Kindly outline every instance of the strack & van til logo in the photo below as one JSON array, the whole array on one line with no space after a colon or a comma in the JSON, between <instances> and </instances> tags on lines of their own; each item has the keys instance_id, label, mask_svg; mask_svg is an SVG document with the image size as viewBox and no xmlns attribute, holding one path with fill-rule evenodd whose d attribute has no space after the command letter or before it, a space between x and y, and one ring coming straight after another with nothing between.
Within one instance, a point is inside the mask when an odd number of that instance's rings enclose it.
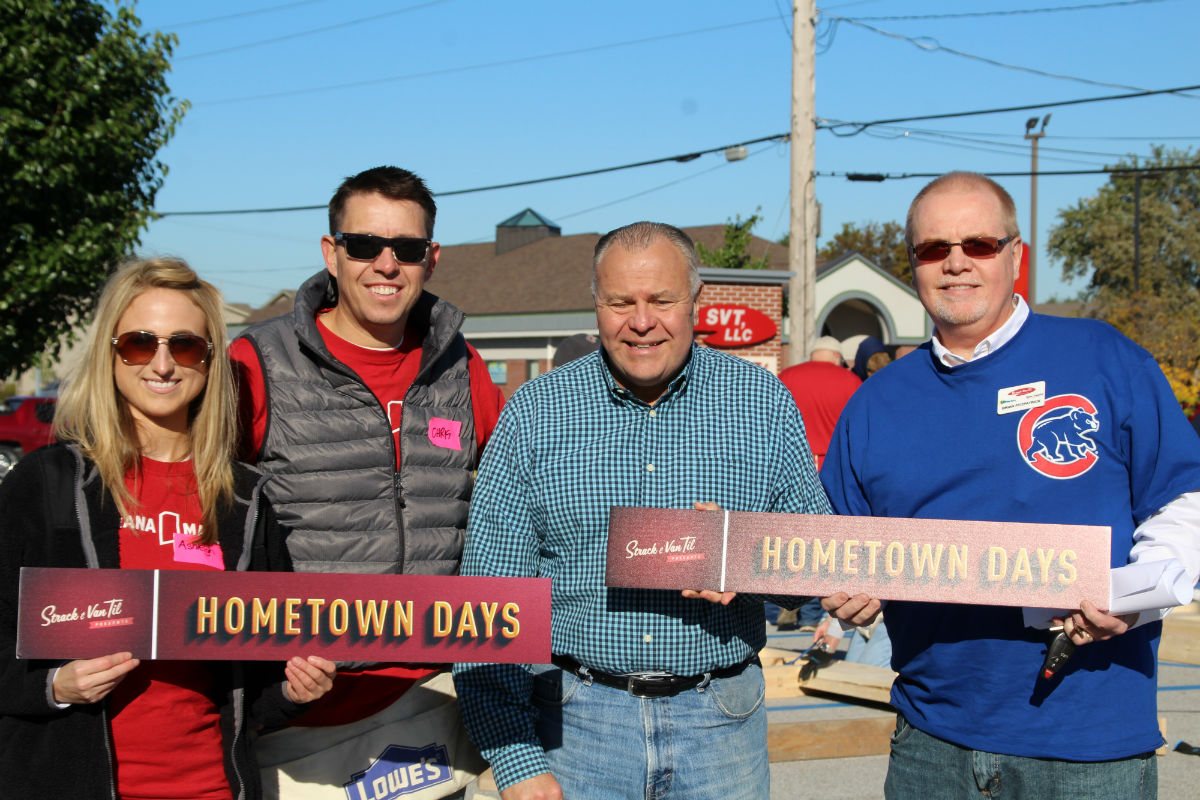
<instances>
[{"instance_id":1,"label":"strack & van til logo","mask_svg":"<svg viewBox=\"0 0 1200 800\"><path fill-rule=\"evenodd\" d=\"M1031 468L1048 477L1059 479L1074 478L1087 472L1098 460L1098 448L1092 438L1100 429L1100 416L1091 401L1080 395L1060 395L1046 399L1045 403L1028 411L1022 417L1017 430L1018 445L1023 458Z\"/></svg>"},{"instance_id":2,"label":"strack & van til logo","mask_svg":"<svg viewBox=\"0 0 1200 800\"><path fill-rule=\"evenodd\" d=\"M348 800L392 800L436 784L449 781L452 775L446 746L432 743L419 748L389 745L366 770L352 775L350 782L344 785Z\"/></svg>"}]
</instances>

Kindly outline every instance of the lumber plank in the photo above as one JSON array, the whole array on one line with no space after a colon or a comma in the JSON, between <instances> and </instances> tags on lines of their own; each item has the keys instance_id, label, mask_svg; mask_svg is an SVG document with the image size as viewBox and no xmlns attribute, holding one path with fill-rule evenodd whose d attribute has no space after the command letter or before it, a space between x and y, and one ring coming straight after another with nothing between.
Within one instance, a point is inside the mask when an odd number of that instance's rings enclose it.
<instances>
[{"instance_id":1,"label":"lumber plank","mask_svg":"<svg viewBox=\"0 0 1200 800\"><path fill-rule=\"evenodd\" d=\"M1162 636L1160 642L1158 655L1160 660L1196 665L1200 665L1200 616L1193 614L1181 614L1174 612L1165 618Z\"/></svg>"},{"instance_id":2,"label":"lumber plank","mask_svg":"<svg viewBox=\"0 0 1200 800\"><path fill-rule=\"evenodd\" d=\"M800 652L775 648L765 648L758 653L762 663L767 698L794 697L811 692L838 696L850 700L858 700L884 704L889 703L891 685L896 675L889 669L838 660L816 669L805 659L799 659Z\"/></svg>"},{"instance_id":3,"label":"lumber plank","mask_svg":"<svg viewBox=\"0 0 1200 800\"><path fill-rule=\"evenodd\" d=\"M802 671L799 676L799 683L802 691L836 695L843 697L885 704L889 703L891 686L896 676L890 669L863 664L838 661L809 674Z\"/></svg>"},{"instance_id":4,"label":"lumber plank","mask_svg":"<svg viewBox=\"0 0 1200 800\"><path fill-rule=\"evenodd\" d=\"M895 717L891 715L848 719L834 719L768 724L768 754L770 762L777 762L887 754L889 750L890 735L895 725Z\"/></svg>"}]
</instances>

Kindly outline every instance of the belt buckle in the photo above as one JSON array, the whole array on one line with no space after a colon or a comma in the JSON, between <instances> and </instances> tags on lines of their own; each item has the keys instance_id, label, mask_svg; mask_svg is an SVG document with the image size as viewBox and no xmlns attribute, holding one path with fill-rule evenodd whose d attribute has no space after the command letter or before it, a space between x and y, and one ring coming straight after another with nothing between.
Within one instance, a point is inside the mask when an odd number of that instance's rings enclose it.
<instances>
[{"instance_id":1,"label":"belt buckle","mask_svg":"<svg viewBox=\"0 0 1200 800\"><path fill-rule=\"evenodd\" d=\"M692 678L677 676L666 676L662 678L629 678L626 691L632 696L642 698L654 698L671 697L694 688L705 682L703 679Z\"/></svg>"},{"instance_id":2,"label":"belt buckle","mask_svg":"<svg viewBox=\"0 0 1200 800\"><path fill-rule=\"evenodd\" d=\"M640 698L654 698L666 696L672 686L667 681L657 681L635 678L629 678L627 681L626 691L633 697Z\"/></svg>"}]
</instances>

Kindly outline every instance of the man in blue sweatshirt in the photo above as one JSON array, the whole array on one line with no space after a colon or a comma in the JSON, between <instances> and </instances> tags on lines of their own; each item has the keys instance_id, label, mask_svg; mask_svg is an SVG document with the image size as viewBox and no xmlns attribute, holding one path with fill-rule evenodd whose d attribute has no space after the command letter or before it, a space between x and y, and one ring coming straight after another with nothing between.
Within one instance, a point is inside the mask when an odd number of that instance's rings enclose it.
<instances>
[{"instance_id":1,"label":"man in blue sweatshirt","mask_svg":"<svg viewBox=\"0 0 1200 800\"><path fill-rule=\"evenodd\" d=\"M916 289L936 328L932 340L871 378L851 399L839 420L821 475L836 514L1100 525L1111 527L1111 566L1176 559L1194 583L1200 571L1200 445L1152 356L1103 322L1038 316L1013 292L1023 247L1010 194L983 175L957 172L938 177L918 194L908 213L906 236ZM887 798L1020 798L1155 798L1158 780L1153 752L1162 742L1156 722L1156 654L1163 610L1116 616L1106 613L1109 597L1096 597L1063 615L1064 631L1079 649L1051 681L1040 676L1049 634L1025 625L1021 608L913 602L889 602L884 620L893 643L892 667L899 673L890 698L899 712L885 788ZM878 599L841 593L822 601L826 608L851 624L866 624L879 610ZM1015 390L1033 405L1000 402Z\"/></svg>"}]
</instances>

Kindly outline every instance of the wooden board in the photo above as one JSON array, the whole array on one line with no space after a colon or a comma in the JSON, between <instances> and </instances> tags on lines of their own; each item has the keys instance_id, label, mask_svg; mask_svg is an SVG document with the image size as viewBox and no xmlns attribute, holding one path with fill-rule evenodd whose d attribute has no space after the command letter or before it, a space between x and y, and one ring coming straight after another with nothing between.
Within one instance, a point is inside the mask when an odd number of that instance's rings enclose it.
<instances>
[{"instance_id":1,"label":"wooden board","mask_svg":"<svg viewBox=\"0 0 1200 800\"><path fill-rule=\"evenodd\" d=\"M896 674L889 669L863 664L838 661L809 674L802 672L799 676L799 688L806 693L815 692L833 695L852 700L861 700L888 705L890 701L890 690Z\"/></svg>"},{"instance_id":2,"label":"wooden board","mask_svg":"<svg viewBox=\"0 0 1200 800\"><path fill-rule=\"evenodd\" d=\"M837 696L850 702L861 701L883 704L889 704L891 685L896 675L889 669L862 664L837 661L817 669L812 666L808 660L800 658L800 652L773 648L764 648L759 654L763 667L767 698L794 697L813 692Z\"/></svg>"},{"instance_id":3,"label":"wooden board","mask_svg":"<svg viewBox=\"0 0 1200 800\"><path fill-rule=\"evenodd\" d=\"M1158 656L1160 660L1196 665L1200 665L1200 615L1173 612L1165 618Z\"/></svg>"},{"instance_id":4,"label":"wooden board","mask_svg":"<svg viewBox=\"0 0 1200 800\"><path fill-rule=\"evenodd\" d=\"M768 747L769 761L777 762L887 754L889 750L890 735L895 728L895 718L892 714L863 718L768 724Z\"/></svg>"}]
</instances>

